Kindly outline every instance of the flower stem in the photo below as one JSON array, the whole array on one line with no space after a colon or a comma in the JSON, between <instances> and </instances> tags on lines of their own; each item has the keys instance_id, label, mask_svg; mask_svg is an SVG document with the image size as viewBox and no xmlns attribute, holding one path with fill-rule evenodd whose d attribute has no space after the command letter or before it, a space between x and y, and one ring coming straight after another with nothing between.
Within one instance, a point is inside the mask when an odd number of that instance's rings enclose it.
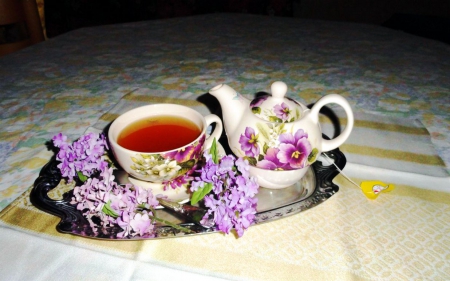
<instances>
[{"instance_id":1,"label":"flower stem","mask_svg":"<svg viewBox=\"0 0 450 281\"><path fill-rule=\"evenodd\" d=\"M168 225L176 229L186 233L196 233L188 228L172 223L163 219L161 219L155 216L151 216L151 219L154 220L155 220Z\"/></svg>"}]
</instances>

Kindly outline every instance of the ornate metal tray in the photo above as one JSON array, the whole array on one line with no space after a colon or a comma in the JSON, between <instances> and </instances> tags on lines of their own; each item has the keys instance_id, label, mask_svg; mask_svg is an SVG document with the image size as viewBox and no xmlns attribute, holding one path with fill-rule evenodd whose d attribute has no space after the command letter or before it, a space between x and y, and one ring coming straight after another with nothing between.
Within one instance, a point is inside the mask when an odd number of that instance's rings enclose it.
<instances>
[{"instance_id":1,"label":"ornate metal tray","mask_svg":"<svg viewBox=\"0 0 450 281\"><path fill-rule=\"evenodd\" d=\"M116 233L120 232L121 228L113 229L108 233L94 234L85 218L70 202L72 195L72 190L65 193L62 199L51 199L48 193L53 189L58 187L62 178L60 171L57 167L58 163L54 158L44 166L34 184L30 197L32 204L43 211L61 218L56 228L59 232L77 235L89 238L112 240L128 240L155 239L195 235L216 232L213 228L207 229L186 220L186 218L168 209L162 209L156 210L158 217L190 229L193 233L186 233L167 225L157 224L154 238L145 238L137 237L120 239L116 237ZM272 189L260 188L258 195L258 203L255 224L270 222L288 216L293 215L312 208L327 200L339 190L338 186L332 182L333 178L339 174L338 170L332 165L327 166L318 160L312 166L304 177L296 184L283 189ZM338 149L324 153L342 170L347 162L344 154Z\"/></svg>"}]
</instances>

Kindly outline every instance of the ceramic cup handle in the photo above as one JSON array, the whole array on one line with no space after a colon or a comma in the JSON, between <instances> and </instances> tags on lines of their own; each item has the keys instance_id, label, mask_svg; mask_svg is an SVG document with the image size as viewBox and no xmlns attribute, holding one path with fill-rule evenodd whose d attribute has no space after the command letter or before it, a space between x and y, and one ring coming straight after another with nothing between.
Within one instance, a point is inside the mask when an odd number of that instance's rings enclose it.
<instances>
[{"instance_id":1,"label":"ceramic cup handle","mask_svg":"<svg viewBox=\"0 0 450 281\"><path fill-rule=\"evenodd\" d=\"M221 137L223 131L223 127L221 119L216 115L212 114L211 114L204 117L206 122L206 127L209 127L212 123L216 123L216 125L213 132L206 138L204 146L204 150L210 148L215 137L217 143L218 142L220 137Z\"/></svg>"},{"instance_id":2,"label":"ceramic cup handle","mask_svg":"<svg viewBox=\"0 0 450 281\"><path fill-rule=\"evenodd\" d=\"M347 123L345 128L343 132L337 137L331 140L322 139L322 151L324 152L332 150L340 146L346 141L350 134L353 128L354 123L354 119L353 112L347 100L341 96L336 94L330 94L325 96L316 102L312 108L310 112L311 116L313 119L314 123L319 124L319 111L324 105L332 103L340 105L344 110L347 116Z\"/></svg>"}]
</instances>

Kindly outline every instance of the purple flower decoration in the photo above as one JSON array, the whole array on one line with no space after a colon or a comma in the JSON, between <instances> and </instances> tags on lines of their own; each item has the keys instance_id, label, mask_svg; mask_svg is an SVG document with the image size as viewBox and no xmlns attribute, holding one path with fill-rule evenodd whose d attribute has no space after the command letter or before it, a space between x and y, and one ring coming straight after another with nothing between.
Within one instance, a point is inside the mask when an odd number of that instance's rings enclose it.
<instances>
[{"instance_id":1,"label":"purple flower decoration","mask_svg":"<svg viewBox=\"0 0 450 281\"><path fill-rule=\"evenodd\" d=\"M284 164L288 164L290 169L299 169L304 167L307 159L312 150L311 146L308 140L308 135L300 128L294 135L288 134L290 133L281 134L279 138L280 143L279 147L280 151L277 153L277 157L280 162Z\"/></svg>"},{"instance_id":2,"label":"purple flower decoration","mask_svg":"<svg viewBox=\"0 0 450 281\"><path fill-rule=\"evenodd\" d=\"M162 156L167 159L171 159L175 160L179 163L181 163L190 160L193 156L194 148L193 144L192 146L188 146L184 148L170 152L166 153L163 155Z\"/></svg>"},{"instance_id":3,"label":"purple flower decoration","mask_svg":"<svg viewBox=\"0 0 450 281\"><path fill-rule=\"evenodd\" d=\"M278 104L274 106L274 111L276 116L284 121L288 120L290 113L291 112L287 104L283 102L281 105Z\"/></svg>"},{"instance_id":4,"label":"purple flower decoration","mask_svg":"<svg viewBox=\"0 0 450 281\"><path fill-rule=\"evenodd\" d=\"M260 151L258 143L258 137L255 133L254 129L250 127L246 127L245 134L241 134L239 141L241 145L241 149L245 152L246 156L255 157L259 155Z\"/></svg>"},{"instance_id":5,"label":"purple flower decoration","mask_svg":"<svg viewBox=\"0 0 450 281\"><path fill-rule=\"evenodd\" d=\"M196 158L200 155L205 139L205 137L202 137L197 144L194 144L181 149L166 153L162 156L167 159L172 159L177 161L177 163L181 163Z\"/></svg>"},{"instance_id":6,"label":"purple flower decoration","mask_svg":"<svg viewBox=\"0 0 450 281\"><path fill-rule=\"evenodd\" d=\"M274 170L284 170L289 169L289 165L285 163L280 162L280 160L276 157L280 150L277 148L268 148L266 154L263 160L262 160L257 163L257 167L265 169Z\"/></svg>"},{"instance_id":7,"label":"purple flower decoration","mask_svg":"<svg viewBox=\"0 0 450 281\"><path fill-rule=\"evenodd\" d=\"M267 95L263 95L265 96L261 96L256 98L250 103L250 107L252 108L255 107L259 107L263 102L267 100L269 96Z\"/></svg>"}]
</instances>

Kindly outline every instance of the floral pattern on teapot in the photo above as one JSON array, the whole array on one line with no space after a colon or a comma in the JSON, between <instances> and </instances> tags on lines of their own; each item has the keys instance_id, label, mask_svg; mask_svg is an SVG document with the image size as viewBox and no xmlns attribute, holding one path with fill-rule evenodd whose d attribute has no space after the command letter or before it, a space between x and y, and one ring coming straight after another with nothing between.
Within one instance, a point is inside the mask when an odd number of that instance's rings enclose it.
<instances>
[{"instance_id":1,"label":"floral pattern on teapot","mask_svg":"<svg viewBox=\"0 0 450 281\"><path fill-rule=\"evenodd\" d=\"M284 102L280 104L276 104L270 108L265 108L260 106L270 97L266 95L267 96L261 96L256 98L250 103L250 107L253 113L264 120L271 122L281 123L292 122L296 120L301 118L301 114L298 108L293 108L295 109L290 108L288 104ZM285 98L297 104L299 104L296 101L289 98Z\"/></svg>"},{"instance_id":2,"label":"floral pattern on teapot","mask_svg":"<svg viewBox=\"0 0 450 281\"><path fill-rule=\"evenodd\" d=\"M253 127L246 127L245 132L240 135L239 141L241 150L245 153L245 157L251 165L264 169L275 170L288 170L301 169L308 166L314 162L318 155L318 149L312 147L308 139L308 135L302 128L293 133L286 130L284 124L278 124L256 123L258 134Z\"/></svg>"}]
</instances>

